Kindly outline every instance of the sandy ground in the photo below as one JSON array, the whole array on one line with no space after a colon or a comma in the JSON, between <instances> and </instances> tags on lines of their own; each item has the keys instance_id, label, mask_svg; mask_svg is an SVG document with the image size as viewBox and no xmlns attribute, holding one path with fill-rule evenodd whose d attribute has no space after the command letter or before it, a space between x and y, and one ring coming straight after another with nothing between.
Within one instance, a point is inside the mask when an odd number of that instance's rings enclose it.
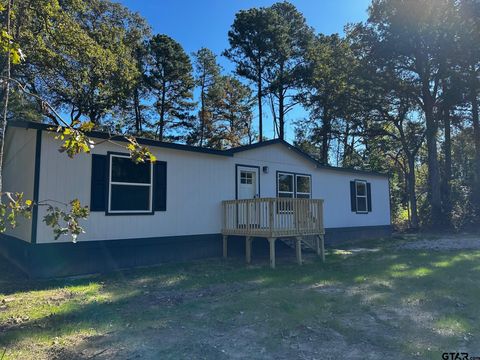
<instances>
[{"instance_id":1,"label":"sandy ground","mask_svg":"<svg viewBox=\"0 0 480 360\"><path fill-rule=\"evenodd\" d=\"M431 239L417 240L406 243L399 246L400 249L421 250L445 251L452 250L463 250L467 249L478 250L480 249L480 235L457 235L454 237L450 236L442 237L435 239Z\"/></svg>"}]
</instances>

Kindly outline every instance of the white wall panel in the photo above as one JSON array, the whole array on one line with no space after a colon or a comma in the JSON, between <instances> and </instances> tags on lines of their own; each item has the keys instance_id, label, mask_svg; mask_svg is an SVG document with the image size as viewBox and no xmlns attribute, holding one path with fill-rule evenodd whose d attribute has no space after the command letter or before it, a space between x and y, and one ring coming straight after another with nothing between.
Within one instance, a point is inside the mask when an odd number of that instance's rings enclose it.
<instances>
[{"instance_id":1,"label":"white wall panel","mask_svg":"<svg viewBox=\"0 0 480 360\"><path fill-rule=\"evenodd\" d=\"M31 130L9 127L6 134L4 166L3 173L3 191L24 193L24 199L33 199L33 192L35 160L36 134L36 130L30 129ZM32 220L18 217L18 224L15 229L7 228L6 234L26 241L30 241Z\"/></svg>"},{"instance_id":2,"label":"white wall panel","mask_svg":"<svg viewBox=\"0 0 480 360\"><path fill-rule=\"evenodd\" d=\"M151 147L158 160L167 162L167 212L157 212L153 215L116 215L106 216L104 212L92 212L84 225L86 232L78 240L92 240L138 238L198 234L219 233L221 224L221 213L220 204L223 199L231 198L234 193L234 174L231 168L231 158L227 157ZM47 155L42 162L40 181L40 197L66 202L77 197L82 203L88 206L90 199L91 156L81 155L72 160L57 151L59 144L50 134L44 133L42 151ZM39 222L38 242L54 242L51 229ZM94 149L94 153L105 154L109 151L123 152L122 148L105 142ZM61 241L69 241L68 237L62 237ZM41 211L39 219L45 214Z\"/></svg>"},{"instance_id":3,"label":"white wall panel","mask_svg":"<svg viewBox=\"0 0 480 360\"><path fill-rule=\"evenodd\" d=\"M325 227L344 227L390 225L390 206L388 178L381 176L348 172L318 168L310 161L297 154L281 144L257 148L235 154L235 158L242 163L269 167L269 174L261 174L261 197L276 197L276 171L282 171L312 174L312 197L324 199L324 217ZM365 214L358 214L351 212L350 195L350 181L356 179L366 180L371 183L372 195L372 212Z\"/></svg>"},{"instance_id":4,"label":"white wall panel","mask_svg":"<svg viewBox=\"0 0 480 360\"><path fill-rule=\"evenodd\" d=\"M234 157L229 157L161 148L149 147L158 159L167 162L167 212L157 212L153 215L124 215L106 216L104 212L93 212L84 224L86 233L80 236L79 241L154 237L218 233L221 227L221 200L235 199L235 165L238 164L270 167L267 175L260 170L261 197L276 197L276 170L311 174L313 198L325 198L325 227L339 227L385 225L390 224L388 180L384 177L318 169L309 161L280 144L277 144L237 153ZM64 154L58 152L59 143L51 134L44 132L42 146L42 164L40 178L40 199L52 199L63 203L77 197L82 204L89 205L90 197L91 159L90 155L80 155L71 160ZM350 181L358 178L369 181L372 185L372 202L373 212L365 215L355 214L350 211ZM52 232L41 220L45 214L43 208L39 214L38 242L54 242ZM123 152L122 148L105 142L94 149L94 153L105 154L109 151ZM70 241L66 236L57 241Z\"/></svg>"}]
</instances>

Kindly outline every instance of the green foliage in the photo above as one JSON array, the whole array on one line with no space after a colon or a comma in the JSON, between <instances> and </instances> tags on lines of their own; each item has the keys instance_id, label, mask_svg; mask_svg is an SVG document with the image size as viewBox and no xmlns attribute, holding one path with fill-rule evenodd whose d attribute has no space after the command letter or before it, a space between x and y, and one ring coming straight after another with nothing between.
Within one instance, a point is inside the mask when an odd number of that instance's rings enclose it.
<instances>
[{"instance_id":1,"label":"green foliage","mask_svg":"<svg viewBox=\"0 0 480 360\"><path fill-rule=\"evenodd\" d=\"M142 20L117 4L94 0L84 3L73 0L60 3L55 0L46 0L35 9L25 2L19 4L17 10L22 17L12 16L10 20L16 28L16 33L21 42L32 52L32 56L18 67L13 79L5 79L16 84L22 94L30 95L39 102L42 109L57 123L61 121L62 125L52 129L58 134L54 137L62 141L59 151L64 152L71 158L82 153L89 153L95 144L88 135L99 121L116 103L108 101L119 101L123 84L128 86L133 78L127 76L129 60L125 55L129 42L137 40L146 32ZM0 232L5 232L7 224L15 228L19 217L30 217L32 206L47 206L47 213L44 218L44 222L53 229L56 240L62 235L70 234L75 242L79 234L84 232L79 223L79 219L86 219L89 213L87 206L83 208L77 199L71 201L64 210L52 205L50 200L33 204L31 200L23 201L23 194L12 194L7 192L2 195L7 198L7 202L0 202ZM20 64L22 54L11 35L3 29L0 33L0 50L10 52L12 64ZM127 148L135 162L155 161L153 154L146 148L139 145L134 137L126 137L128 143ZM72 120L69 126L54 109L55 104L61 107L70 103ZM54 106L46 102L38 92L38 80L55 88L47 89L48 96L53 100ZM73 93L67 94L72 89L76 95L81 94L80 88L87 91L79 101L91 100L95 105L88 108L80 104L76 104ZM107 105L99 99L108 92L102 93L109 85L113 87L108 90L116 99L107 100ZM103 78L94 69L99 69L99 62L104 61L105 68L101 69L108 78ZM81 78L83 64L84 75L90 80L94 79L93 88L87 89L90 84ZM113 81L108 85L112 75L121 77L124 84ZM16 77L25 77L29 83L24 87ZM49 78L49 74L41 71L48 71L49 67L55 73L53 78ZM80 121L81 115L88 115L92 121ZM12 117L19 116L18 107L14 107ZM51 35L53 44L42 42ZM80 79L76 89L71 83ZM119 55L127 63L119 64ZM68 78L64 75L69 71L73 77ZM34 30L46 30L37 34ZM66 30L70 25L72 32ZM124 41L122 46L117 40ZM13 100L20 101L18 96Z\"/></svg>"},{"instance_id":2,"label":"green foliage","mask_svg":"<svg viewBox=\"0 0 480 360\"><path fill-rule=\"evenodd\" d=\"M238 12L228 34L230 47L224 54L236 64L236 70L237 74L254 82L259 92L259 99L262 95L262 86L266 86L266 93L271 95L273 117L278 119L279 138L284 138L285 116L295 105L294 92L300 86L299 79L303 66L305 53L314 36L313 29L308 26L304 17L290 2L277 2L268 8L258 8ZM277 110L273 102L276 102Z\"/></svg>"},{"instance_id":3,"label":"green foliage","mask_svg":"<svg viewBox=\"0 0 480 360\"><path fill-rule=\"evenodd\" d=\"M196 85L205 91L205 94L207 94L209 89L213 87L219 79L221 70L221 68L217 61L217 57L210 49L206 48L202 48L194 53L193 56L195 60L195 77Z\"/></svg>"},{"instance_id":4,"label":"green foliage","mask_svg":"<svg viewBox=\"0 0 480 360\"><path fill-rule=\"evenodd\" d=\"M180 44L171 38L165 35L155 35L150 40L148 44L148 56L149 60L146 75L146 81L150 90L153 92L155 100L154 106L159 118L152 123L156 136L160 140L177 140L181 139L180 134L192 126L190 112L194 108L193 97L193 89L195 85L194 79L192 74L193 70L189 57L184 51Z\"/></svg>"},{"instance_id":5,"label":"green foliage","mask_svg":"<svg viewBox=\"0 0 480 360\"><path fill-rule=\"evenodd\" d=\"M94 146L94 142L88 137L87 132L92 131L95 123L89 122L84 122L76 121L69 127L64 127L60 126L56 128L56 132L59 134L54 137L64 142L59 149L60 152L64 152L71 158L81 153L90 153L90 151Z\"/></svg>"},{"instance_id":6,"label":"green foliage","mask_svg":"<svg viewBox=\"0 0 480 360\"><path fill-rule=\"evenodd\" d=\"M15 40L22 45L22 49L26 56L25 62L14 70L13 76L24 81L30 91L50 101L55 108L59 108L71 114L71 119L76 120L85 117L96 124L129 96L140 75L131 51L131 44L149 30L142 18L116 3L100 0L81 1L77 0L60 1L56 0L25 0L15 2L15 17L12 22L13 32L19 35Z\"/></svg>"},{"instance_id":7,"label":"green foliage","mask_svg":"<svg viewBox=\"0 0 480 360\"><path fill-rule=\"evenodd\" d=\"M18 219L23 218L30 219L34 207L47 206L47 213L44 218L44 222L53 229L56 240L62 235L70 235L75 243L79 234L85 232L79 223L79 219L86 219L89 214L88 207L82 207L80 203L77 199L73 200L63 209L53 206L47 202L32 203L32 200L24 200L24 193L17 193L3 192L0 204L0 233L6 232L7 227L14 228L18 225Z\"/></svg>"},{"instance_id":8,"label":"green foliage","mask_svg":"<svg viewBox=\"0 0 480 360\"><path fill-rule=\"evenodd\" d=\"M262 82L262 76L265 72L265 68L270 64L269 49L269 42L272 37L269 15L266 8L253 8L246 10L241 10L235 15L235 19L228 33L228 37L230 48L224 52L224 55L236 65L236 70L237 74L255 83Z\"/></svg>"},{"instance_id":9,"label":"green foliage","mask_svg":"<svg viewBox=\"0 0 480 360\"><path fill-rule=\"evenodd\" d=\"M251 142L255 136L252 129L253 107L253 99L252 92L249 87L243 84L236 77L221 75L221 69L217 62L215 54L208 49L204 48L194 54L195 60L195 67L196 83L200 91L200 110L198 114L198 119L188 138L189 143L220 149L237 146L245 142Z\"/></svg>"},{"instance_id":10,"label":"green foliage","mask_svg":"<svg viewBox=\"0 0 480 360\"><path fill-rule=\"evenodd\" d=\"M65 206L65 210L58 207L47 204L47 213L43 219L47 226L50 226L53 230L56 240L63 235L69 235L72 237L72 241L75 243L80 234L84 233L84 229L80 226L79 220L88 218L89 212L88 207L82 207L78 199L74 199L69 204Z\"/></svg>"},{"instance_id":11,"label":"green foliage","mask_svg":"<svg viewBox=\"0 0 480 360\"><path fill-rule=\"evenodd\" d=\"M89 137L89 133L94 129L95 124L91 122L84 122L76 121L69 127L58 126L55 130L58 134L54 138L63 142L59 149L60 152L64 152L71 158L72 158L81 153L89 154L94 147L96 143ZM155 156L151 153L149 149L140 145L134 136L128 135L124 136L128 143L126 147L135 163L142 163L146 161L155 162L156 160ZM114 136L106 141L115 142Z\"/></svg>"},{"instance_id":12,"label":"green foliage","mask_svg":"<svg viewBox=\"0 0 480 360\"><path fill-rule=\"evenodd\" d=\"M252 131L252 119L253 117L252 108L254 104L251 89L232 76L219 76L209 90L205 97L205 103L204 107L205 117L204 137L206 146L212 148L223 149L238 146L242 144L251 142L255 136ZM200 134L193 132L192 139ZM201 130L199 125L197 131Z\"/></svg>"},{"instance_id":13,"label":"green foliage","mask_svg":"<svg viewBox=\"0 0 480 360\"><path fill-rule=\"evenodd\" d=\"M353 105L355 100L359 95L359 88L355 82L355 72L358 67L358 63L348 42L337 35L326 36L319 34L311 43L305 55L305 65L301 73L302 89L297 97L304 107L310 111L310 120L303 130L311 143L318 148L318 158L325 164L329 164L329 150L331 142L335 134L335 130L343 126L352 128L354 124L346 124L346 122L353 122L354 112L359 110Z\"/></svg>"},{"instance_id":14,"label":"green foliage","mask_svg":"<svg viewBox=\"0 0 480 360\"><path fill-rule=\"evenodd\" d=\"M14 87L10 91L9 102L8 121L12 120L21 119L25 121L38 122L42 122L43 118L41 111L41 109L36 101L30 98L26 97L24 93Z\"/></svg>"},{"instance_id":15,"label":"green foliage","mask_svg":"<svg viewBox=\"0 0 480 360\"><path fill-rule=\"evenodd\" d=\"M247 86L241 83L237 78L230 76L223 76L219 82L220 88L212 102L214 116L217 120L216 131L216 141L209 141L209 146L220 148L229 148L239 146L246 141L251 142L254 136L251 129L252 125L254 100L251 89Z\"/></svg>"},{"instance_id":16,"label":"green foliage","mask_svg":"<svg viewBox=\"0 0 480 360\"><path fill-rule=\"evenodd\" d=\"M132 161L136 163L143 163L147 161L154 163L156 160L156 158L147 147L141 146L138 142L135 137L131 136L127 136L125 137L129 143L126 148L129 150Z\"/></svg>"},{"instance_id":17,"label":"green foliage","mask_svg":"<svg viewBox=\"0 0 480 360\"><path fill-rule=\"evenodd\" d=\"M208 139L213 137L215 122L212 106L221 95L221 68L217 61L216 55L209 49L202 48L193 54L194 59L195 81L196 85L199 89L200 93L200 108L198 114L198 118L187 140L189 143L203 146L207 143Z\"/></svg>"},{"instance_id":18,"label":"green foliage","mask_svg":"<svg viewBox=\"0 0 480 360\"><path fill-rule=\"evenodd\" d=\"M305 56L314 38L314 33L312 28L307 25L305 17L297 10L293 4L285 1L276 3L267 9L270 18L269 29L269 45L268 49L269 63L266 69L266 77L269 91L281 102L283 98L288 97L288 91L292 89L296 89L300 84L298 80L303 70ZM279 106L288 105L279 103ZM279 112L279 117L283 115ZM289 111L285 109L285 113Z\"/></svg>"},{"instance_id":19,"label":"green foliage","mask_svg":"<svg viewBox=\"0 0 480 360\"><path fill-rule=\"evenodd\" d=\"M15 228L17 225L18 217L30 218L33 204L31 200L24 200L24 193L12 193L6 192L2 194L2 200L0 203L0 234L6 231L7 227Z\"/></svg>"},{"instance_id":20,"label":"green foliage","mask_svg":"<svg viewBox=\"0 0 480 360\"><path fill-rule=\"evenodd\" d=\"M18 44L13 41L13 36L9 34L6 30L2 29L0 32L0 51L5 54L6 53L10 53L10 61L14 64L19 64L24 56ZM0 11L4 11L6 9L1 7Z\"/></svg>"}]
</instances>

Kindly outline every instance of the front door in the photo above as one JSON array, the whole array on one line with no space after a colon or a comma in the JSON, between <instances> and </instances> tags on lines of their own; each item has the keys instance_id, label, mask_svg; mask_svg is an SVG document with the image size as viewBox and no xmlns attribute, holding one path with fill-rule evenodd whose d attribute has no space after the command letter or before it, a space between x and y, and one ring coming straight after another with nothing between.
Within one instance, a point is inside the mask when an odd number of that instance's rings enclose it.
<instances>
[{"instance_id":1,"label":"front door","mask_svg":"<svg viewBox=\"0 0 480 360\"><path fill-rule=\"evenodd\" d=\"M237 199L253 199L259 197L259 168L242 166L237 166ZM238 205L237 212L239 226L258 227L258 210L254 203L242 203Z\"/></svg>"},{"instance_id":2,"label":"front door","mask_svg":"<svg viewBox=\"0 0 480 360\"><path fill-rule=\"evenodd\" d=\"M251 199L259 197L259 182L258 180L259 176L259 172L258 168L238 166L237 171L237 199Z\"/></svg>"}]
</instances>

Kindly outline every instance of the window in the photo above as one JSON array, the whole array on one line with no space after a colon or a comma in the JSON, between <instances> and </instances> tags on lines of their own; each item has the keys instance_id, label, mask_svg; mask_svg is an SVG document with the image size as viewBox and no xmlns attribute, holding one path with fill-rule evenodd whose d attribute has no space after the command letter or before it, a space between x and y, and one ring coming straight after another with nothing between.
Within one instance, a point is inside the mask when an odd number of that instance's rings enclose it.
<instances>
[{"instance_id":1,"label":"window","mask_svg":"<svg viewBox=\"0 0 480 360\"><path fill-rule=\"evenodd\" d=\"M357 212L362 213L366 213L368 212L367 191L367 182L365 181L357 181L359 180L355 181L356 201L356 206Z\"/></svg>"},{"instance_id":2,"label":"window","mask_svg":"<svg viewBox=\"0 0 480 360\"><path fill-rule=\"evenodd\" d=\"M278 172L277 175L277 197L298 198L311 198L311 176L299 174Z\"/></svg>"},{"instance_id":3,"label":"window","mask_svg":"<svg viewBox=\"0 0 480 360\"><path fill-rule=\"evenodd\" d=\"M240 180L241 184L253 184L253 177L255 173L250 171L241 171L240 176Z\"/></svg>"},{"instance_id":4,"label":"window","mask_svg":"<svg viewBox=\"0 0 480 360\"><path fill-rule=\"evenodd\" d=\"M135 164L128 155L118 155L110 154L108 212L111 213L152 213L153 173L153 163Z\"/></svg>"},{"instance_id":5,"label":"window","mask_svg":"<svg viewBox=\"0 0 480 360\"><path fill-rule=\"evenodd\" d=\"M304 198L308 199L311 198L311 176L307 175L298 175L297 173L296 178L296 197L299 198Z\"/></svg>"},{"instance_id":6,"label":"window","mask_svg":"<svg viewBox=\"0 0 480 360\"><path fill-rule=\"evenodd\" d=\"M295 197L294 188L294 174L284 173L279 173L281 172L277 173L277 196L280 197L289 198L293 198Z\"/></svg>"}]
</instances>

